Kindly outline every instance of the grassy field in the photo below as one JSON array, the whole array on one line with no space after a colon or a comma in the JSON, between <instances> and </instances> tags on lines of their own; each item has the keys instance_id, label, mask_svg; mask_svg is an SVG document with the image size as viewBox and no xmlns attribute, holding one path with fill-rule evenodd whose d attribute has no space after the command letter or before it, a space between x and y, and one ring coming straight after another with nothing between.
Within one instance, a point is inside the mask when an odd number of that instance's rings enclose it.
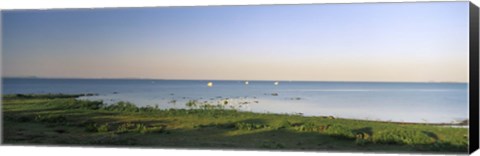
<instances>
[{"instance_id":1,"label":"grassy field","mask_svg":"<svg viewBox=\"0 0 480 156\"><path fill-rule=\"evenodd\" d=\"M147 147L204 148L231 149L283 150L360 151L451 153L466 153L468 149L468 129L420 124L406 124L344 119L340 119L332 117L307 117L299 115L254 113L223 109L224 105L214 105L202 104L191 101L185 104L192 109L170 109L166 110L155 107L139 107L127 102L121 102L111 105L106 105L99 101L76 100L80 95L4 95L2 100L3 118L3 144L57 145L110 146Z\"/></svg>"}]
</instances>

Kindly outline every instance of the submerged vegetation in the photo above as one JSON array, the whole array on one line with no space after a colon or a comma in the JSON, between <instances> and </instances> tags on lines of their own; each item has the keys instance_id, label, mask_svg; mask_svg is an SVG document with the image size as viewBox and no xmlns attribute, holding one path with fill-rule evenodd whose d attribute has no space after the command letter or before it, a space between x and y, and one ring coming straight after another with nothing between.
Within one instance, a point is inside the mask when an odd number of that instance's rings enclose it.
<instances>
[{"instance_id":1,"label":"submerged vegetation","mask_svg":"<svg viewBox=\"0 0 480 156\"><path fill-rule=\"evenodd\" d=\"M307 117L296 114L272 114L245 112L224 108L229 102L223 102L215 105L196 101L188 101L185 105L190 109L161 109L155 106L138 107L130 102L120 102L109 105L105 104L101 101L78 100L77 97L86 95L63 95L59 94L31 95L16 94L3 96L3 110L4 144L81 145L125 146L154 147L183 147L216 148L267 149L302 150L394 151L399 152L441 152L466 153L468 149L468 129L421 124L411 124L342 119L331 117Z\"/></svg>"}]
</instances>

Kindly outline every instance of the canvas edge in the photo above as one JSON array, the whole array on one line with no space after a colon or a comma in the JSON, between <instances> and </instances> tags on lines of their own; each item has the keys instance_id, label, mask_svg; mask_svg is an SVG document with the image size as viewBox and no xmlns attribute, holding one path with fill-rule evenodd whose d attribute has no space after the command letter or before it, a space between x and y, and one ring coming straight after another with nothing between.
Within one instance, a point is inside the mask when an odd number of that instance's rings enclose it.
<instances>
[{"instance_id":1,"label":"canvas edge","mask_svg":"<svg viewBox=\"0 0 480 156\"><path fill-rule=\"evenodd\" d=\"M469 84L469 99L470 103L469 124L470 122L469 129L469 152L470 154L478 150L479 146L479 117L480 119L479 110L479 9L476 5L469 1L469 50L470 54L469 59L469 66L470 74L469 79L470 77Z\"/></svg>"}]
</instances>

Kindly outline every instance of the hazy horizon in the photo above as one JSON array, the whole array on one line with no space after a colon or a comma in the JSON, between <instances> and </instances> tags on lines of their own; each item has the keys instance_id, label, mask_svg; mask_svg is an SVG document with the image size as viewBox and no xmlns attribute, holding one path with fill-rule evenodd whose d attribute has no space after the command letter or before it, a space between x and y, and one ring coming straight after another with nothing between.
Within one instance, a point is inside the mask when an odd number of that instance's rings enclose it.
<instances>
[{"instance_id":1,"label":"hazy horizon","mask_svg":"<svg viewBox=\"0 0 480 156\"><path fill-rule=\"evenodd\" d=\"M235 6L169 7L147 8L87 9L2 11L2 77L91 78L115 78L208 80L327 81L358 82L468 82L468 2L436 2L434 3L374 3L350 4L284 5Z\"/></svg>"},{"instance_id":2,"label":"hazy horizon","mask_svg":"<svg viewBox=\"0 0 480 156\"><path fill-rule=\"evenodd\" d=\"M169 79L159 78L151 78L129 77L48 77L28 76L2 76L2 79L84 79L89 80L87 79L98 80L164 80L171 81L169 80L178 81L232 81L248 81L252 82L256 81L260 81L283 82L347 82L372 83L468 83L468 82L446 81L347 81L325 80L285 80L267 79L263 80L247 79L191 79L173 78Z\"/></svg>"}]
</instances>

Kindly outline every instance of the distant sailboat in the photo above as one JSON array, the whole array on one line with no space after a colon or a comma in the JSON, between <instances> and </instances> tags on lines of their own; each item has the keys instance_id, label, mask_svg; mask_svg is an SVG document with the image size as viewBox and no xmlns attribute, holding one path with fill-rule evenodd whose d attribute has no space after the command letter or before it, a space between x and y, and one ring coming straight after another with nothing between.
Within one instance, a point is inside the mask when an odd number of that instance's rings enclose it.
<instances>
[{"instance_id":1,"label":"distant sailboat","mask_svg":"<svg viewBox=\"0 0 480 156\"><path fill-rule=\"evenodd\" d=\"M248 85L250 83L247 81L245 81L245 85Z\"/></svg>"},{"instance_id":2,"label":"distant sailboat","mask_svg":"<svg viewBox=\"0 0 480 156\"><path fill-rule=\"evenodd\" d=\"M213 87L213 83L212 82L208 82L207 86L209 87Z\"/></svg>"},{"instance_id":3,"label":"distant sailboat","mask_svg":"<svg viewBox=\"0 0 480 156\"><path fill-rule=\"evenodd\" d=\"M278 85L280 83L277 81L273 83L275 84L273 85Z\"/></svg>"}]
</instances>

